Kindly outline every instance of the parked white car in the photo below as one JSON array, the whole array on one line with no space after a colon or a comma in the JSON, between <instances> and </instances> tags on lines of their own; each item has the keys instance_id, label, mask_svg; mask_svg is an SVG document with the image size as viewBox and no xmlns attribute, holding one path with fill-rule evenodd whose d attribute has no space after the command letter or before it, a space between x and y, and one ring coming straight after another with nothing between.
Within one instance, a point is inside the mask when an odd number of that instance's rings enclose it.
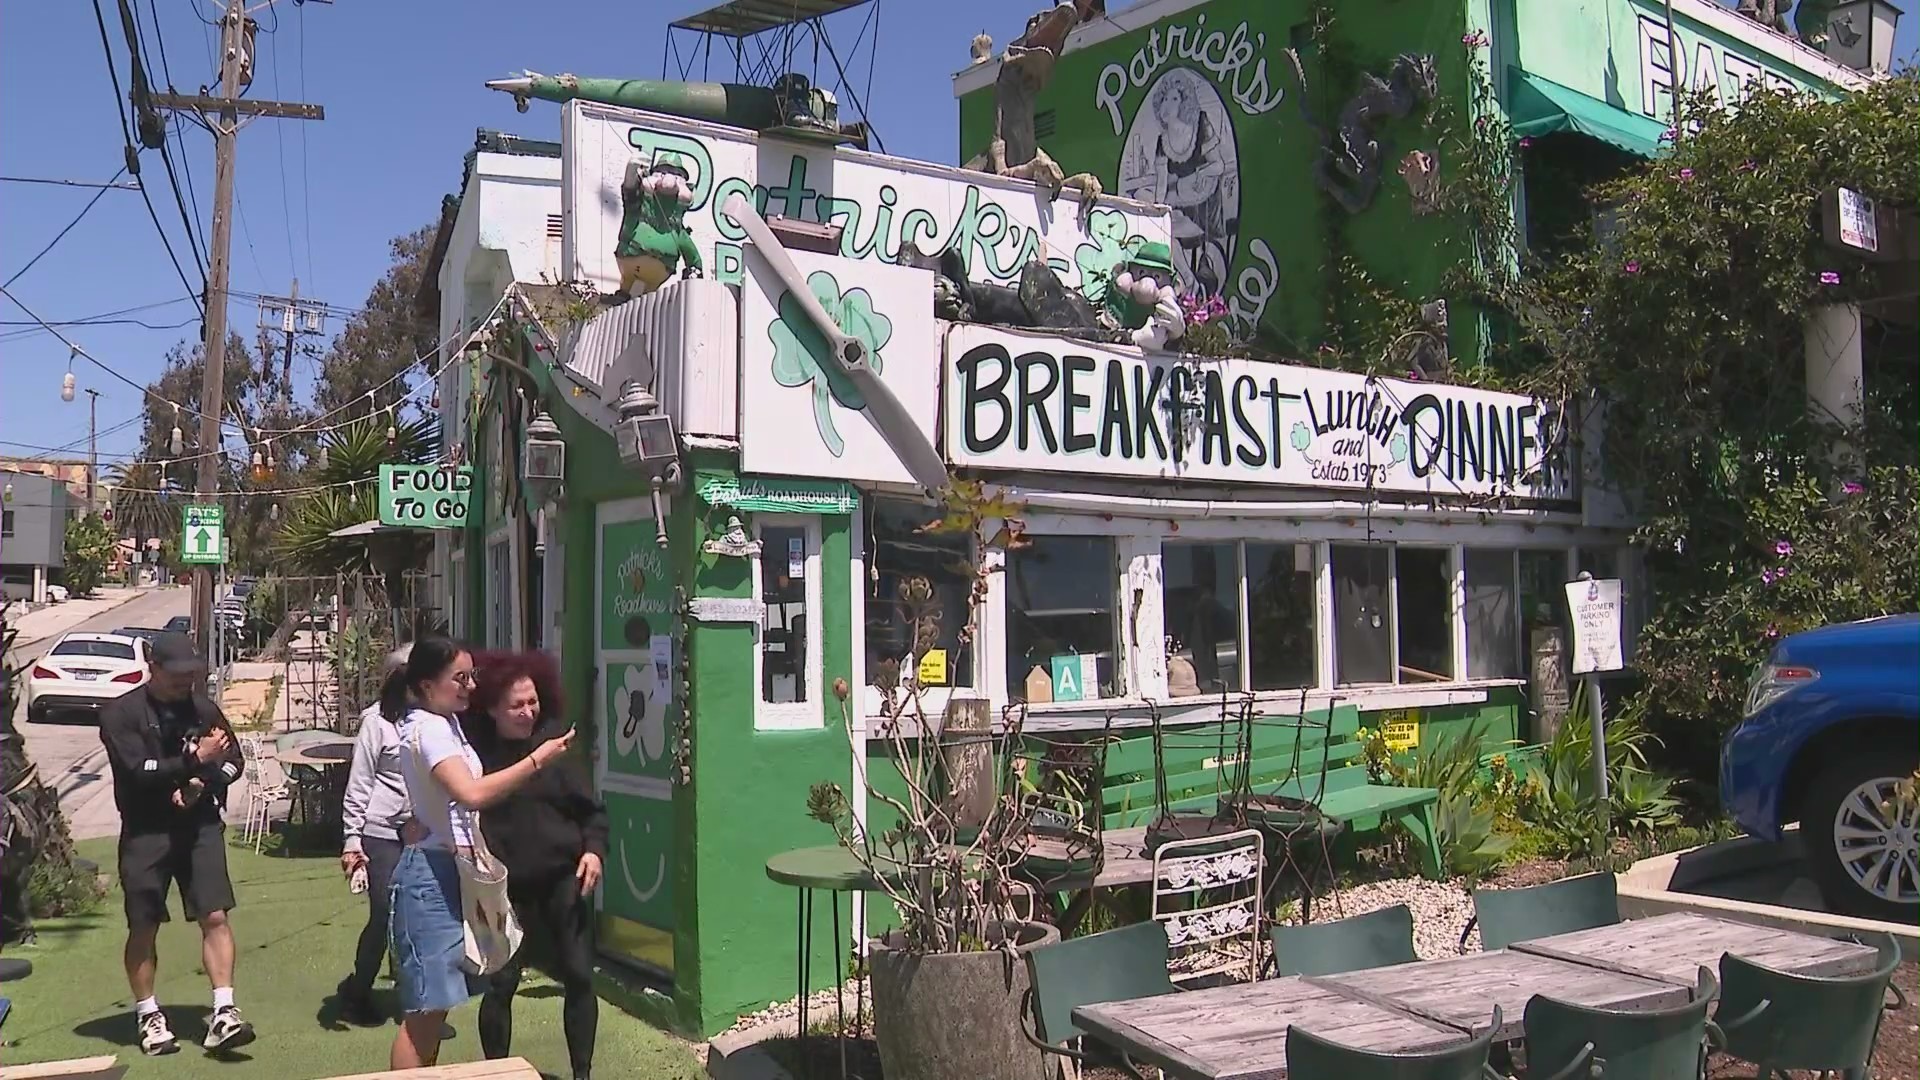
<instances>
[{"instance_id":1,"label":"parked white car","mask_svg":"<svg viewBox=\"0 0 1920 1080\"><path fill-rule=\"evenodd\" d=\"M49 601L53 603L66 602L70 597L69 591L66 586L58 584L51 584L46 587Z\"/></svg>"},{"instance_id":2,"label":"parked white car","mask_svg":"<svg viewBox=\"0 0 1920 1080\"><path fill-rule=\"evenodd\" d=\"M106 704L147 681L149 674L147 641L127 634L74 632L65 635L29 669L26 687L28 719L39 724L47 721L54 711L81 710L96 712Z\"/></svg>"}]
</instances>

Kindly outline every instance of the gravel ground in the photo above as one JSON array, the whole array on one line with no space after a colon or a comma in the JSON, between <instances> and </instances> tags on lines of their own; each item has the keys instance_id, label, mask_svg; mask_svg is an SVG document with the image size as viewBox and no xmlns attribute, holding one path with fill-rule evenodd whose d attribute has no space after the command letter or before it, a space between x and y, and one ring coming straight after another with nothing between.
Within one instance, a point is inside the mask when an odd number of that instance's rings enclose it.
<instances>
[{"instance_id":1,"label":"gravel ground","mask_svg":"<svg viewBox=\"0 0 1920 1080\"><path fill-rule=\"evenodd\" d=\"M1472 901L1466 890L1454 881L1435 882L1413 877L1367 882L1317 896L1312 904L1315 923L1361 915L1397 904L1405 904L1412 910L1415 926L1415 950L1420 959L1436 959L1461 955L1460 936L1473 915ZM1476 928L1467 938L1466 952L1479 951L1479 936ZM1291 922L1299 922L1297 911Z\"/></svg>"},{"instance_id":2,"label":"gravel ground","mask_svg":"<svg viewBox=\"0 0 1920 1080\"><path fill-rule=\"evenodd\" d=\"M853 979L842 985L838 999L850 1030L861 1030L861 1018L871 1019L871 994L865 979ZM758 1012L744 1016L730 1029L729 1033L747 1031L797 1019L797 998L772 1004ZM808 997L808 1028L814 1030L835 1024L840 1014L836 1009L836 991L829 988L814 993Z\"/></svg>"}]
</instances>

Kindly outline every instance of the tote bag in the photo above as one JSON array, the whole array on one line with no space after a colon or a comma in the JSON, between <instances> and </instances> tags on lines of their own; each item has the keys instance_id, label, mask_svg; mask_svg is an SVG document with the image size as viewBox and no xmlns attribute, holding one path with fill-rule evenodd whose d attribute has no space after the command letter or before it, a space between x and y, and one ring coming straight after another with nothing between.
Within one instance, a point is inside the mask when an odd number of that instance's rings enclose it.
<instances>
[{"instance_id":1,"label":"tote bag","mask_svg":"<svg viewBox=\"0 0 1920 1080\"><path fill-rule=\"evenodd\" d=\"M462 964L467 971L478 976L489 975L505 967L520 947L524 934L512 907L507 890L508 875L506 867L489 849L477 821L471 821L471 811L467 811L472 839L471 854L458 854L456 858L460 878L464 935Z\"/></svg>"}]
</instances>

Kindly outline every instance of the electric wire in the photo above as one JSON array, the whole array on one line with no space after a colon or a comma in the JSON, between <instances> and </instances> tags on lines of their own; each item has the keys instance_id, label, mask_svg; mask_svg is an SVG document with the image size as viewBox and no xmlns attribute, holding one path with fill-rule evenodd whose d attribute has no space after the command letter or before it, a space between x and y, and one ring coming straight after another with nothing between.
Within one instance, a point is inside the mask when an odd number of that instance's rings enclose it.
<instances>
[{"instance_id":1,"label":"electric wire","mask_svg":"<svg viewBox=\"0 0 1920 1080\"><path fill-rule=\"evenodd\" d=\"M53 238L17 271L7 279L4 285L10 286L28 271L43 257L55 247L88 213L112 187L104 186L98 190L77 215L55 234ZM127 168L123 165L108 184L116 183L121 175L125 175Z\"/></svg>"}]
</instances>

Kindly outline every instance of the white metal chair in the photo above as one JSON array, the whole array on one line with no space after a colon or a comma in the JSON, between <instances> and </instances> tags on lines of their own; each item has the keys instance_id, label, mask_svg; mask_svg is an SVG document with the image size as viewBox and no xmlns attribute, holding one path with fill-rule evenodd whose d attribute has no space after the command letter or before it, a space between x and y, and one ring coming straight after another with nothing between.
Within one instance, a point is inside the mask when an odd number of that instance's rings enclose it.
<instances>
[{"instance_id":1,"label":"white metal chair","mask_svg":"<svg viewBox=\"0 0 1920 1080\"><path fill-rule=\"evenodd\" d=\"M1218 836L1166 842L1153 853L1152 919L1164 925L1169 940L1169 974L1177 985L1212 976L1253 981L1258 977L1262 948L1264 841L1260 831L1249 829Z\"/></svg>"},{"instance_id":2,"label":"white metal chair","mask_svg":"<svg viewBox=\"0 0 1920 1080\"><path fill-rule=\"evenodd\" d=\"M245 767L244 776L247 786L246 817L243 826L243 841L250 839L255 843L256 854L260 852L273 806L290 796L286 780L277 760L266 755L263 738L256 734L242 734L240 739Z\"/></svg>"}]
</instances>

